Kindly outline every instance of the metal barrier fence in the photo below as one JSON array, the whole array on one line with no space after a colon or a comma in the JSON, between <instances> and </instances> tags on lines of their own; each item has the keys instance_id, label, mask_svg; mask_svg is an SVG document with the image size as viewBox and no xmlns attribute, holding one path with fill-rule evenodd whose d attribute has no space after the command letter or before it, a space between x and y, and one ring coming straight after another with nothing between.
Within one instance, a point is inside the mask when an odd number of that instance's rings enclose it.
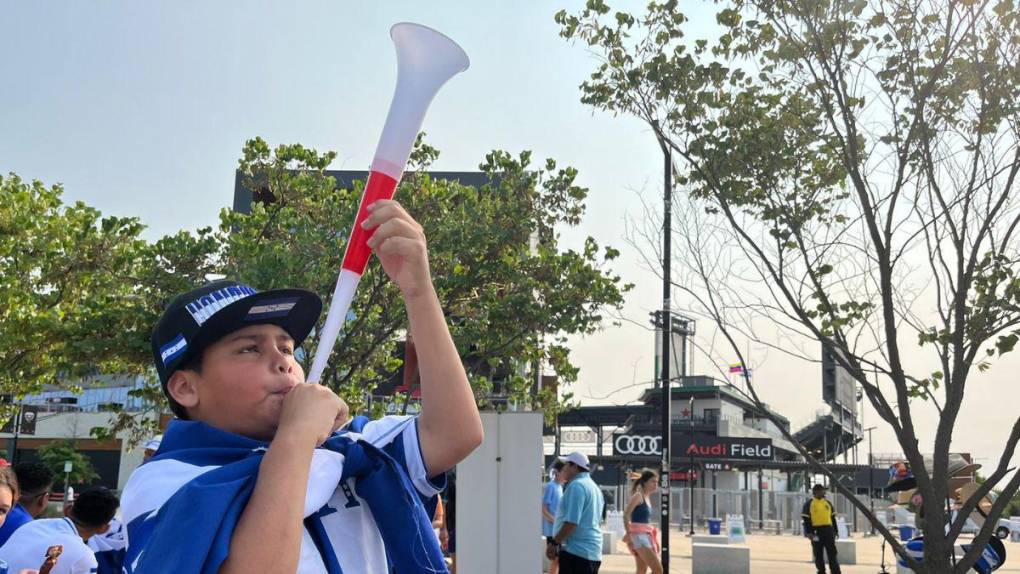
<instances>
[{"instance_id":1,"label":"metal barrier fence","mask_svg":"<svg viewBox=\"0 0 1020 574\"><path fill-rule=\"evenodd\" d=\"M802 528L801 513L803 505L812 495L802 492L762 491L760 497L762 508L761 519L759 524L759 491L731 491L694 488L694 522L697 529L707 529L707 518L724 518L728 515L743 515L748 532L800 534ZM862 513L856 510L847 498L841 494L829 492L827 497L833 505L838 516L843 516L851 530L857 532L870 531L870 524ZM680 529L688 529L690 522L690 489L673 488L671 499L671 522ZM874 505L876 511L887 510L890 504L887 500L875 498ZM859 496L866 506L870 503L866 496Z\"/></svg>"}]
</instances>

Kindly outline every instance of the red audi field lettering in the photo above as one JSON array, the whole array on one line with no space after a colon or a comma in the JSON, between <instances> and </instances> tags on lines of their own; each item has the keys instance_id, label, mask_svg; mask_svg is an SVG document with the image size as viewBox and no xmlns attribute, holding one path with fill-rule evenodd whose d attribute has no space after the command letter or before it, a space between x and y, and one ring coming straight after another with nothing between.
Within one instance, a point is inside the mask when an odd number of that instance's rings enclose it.
<instances>
[{"instance_id":1,"label":"red audi field lettering","mask_svg":"<svg viewBox=\"0 0 1020 574\"><path fill-rule=\"evenodd\" d=\"M690 445L685 454L689 455L712 456L725 456L727 453L725 444L719 442L718 444L710 446L709 445L701 446L694 444Z\"/></svg>"}]
</instances>

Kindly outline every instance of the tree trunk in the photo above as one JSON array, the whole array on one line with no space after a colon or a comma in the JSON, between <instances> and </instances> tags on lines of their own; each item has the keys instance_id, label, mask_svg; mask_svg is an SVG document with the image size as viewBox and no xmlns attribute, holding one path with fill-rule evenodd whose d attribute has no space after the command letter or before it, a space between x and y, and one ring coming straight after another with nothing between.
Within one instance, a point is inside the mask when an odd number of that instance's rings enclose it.
<instances>
[{"instance_id":1,"label":"tree trunk","mask_svg":"<svg viewBox=\"0 0 1020 574\"><path fill-rule=\"evenodd\" d=\"M922 572L930 574L946 574L954 571L952 560L953 546L951 542L947 540L943 523L940 516L926 516L922 523L924 534L924 570L917 570L918 574Z\"/></svg>"}]
</instances>

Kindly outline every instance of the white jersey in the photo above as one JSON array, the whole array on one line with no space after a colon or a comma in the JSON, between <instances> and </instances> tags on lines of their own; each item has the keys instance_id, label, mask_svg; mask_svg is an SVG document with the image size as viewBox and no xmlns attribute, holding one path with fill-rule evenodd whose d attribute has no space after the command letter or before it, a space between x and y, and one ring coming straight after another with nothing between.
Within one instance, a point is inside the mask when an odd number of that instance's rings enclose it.
<instances>
[{"instance_id":1,"label":"white jersey","mask_svg":"<svg viewBox=\"0 0 1020 574\"><path fill-rule=\"evenodd\" d=\"M387 562L383 541L368 506L355 492L354 478L338 483L344 465L344 455L317 448L313 455L304 513L305 524L297 572L301 574L326 574L327 568L323 557L308 529L317 529L329 539L332 547L322 551L332 553L345 574L387 574ZM218 466L197 466L177 460L152 460L142 465L131 476L122 496L123 519L126 524L157 511L182 485ZM443 488L443 482L433 483L428 479L418 439L416 417L390 416L366 424L361 433L350 433L351 438L359 438L387 452L403 467L418 492L426 498L434 496ZM132 572L133 565L125 563L125 572Z\"/></svg>"},{"instance_id":2,"label":"white jersey","mask_svg":"<svg viewBox=\"0 0 1020 574\"><path fill-rule=\"evenodd\" d=\"M93 551L98 564L98 574L121 574L123 559L126 549L126 540L127 530L124 524L115 517L110 521L107 532L90 537L88 545Z\"/></svg>"},{"instance_id":3,"label":"white jersey","mask_svg":"<svg viewBox=\"0 0 1020 574\"><path fill-rule=\"evenodd\" d=\"M17 530L0 549L0 560L7 562L9 570L12 574L20 573L22 569L38 570L45 560L47 550L50 546L63 545L63 551L50 574L88 574L96 572L97 562L93 552L82 539L73 523L67 518L38 519L24 525Z\"/></svg>"}]
</instances>

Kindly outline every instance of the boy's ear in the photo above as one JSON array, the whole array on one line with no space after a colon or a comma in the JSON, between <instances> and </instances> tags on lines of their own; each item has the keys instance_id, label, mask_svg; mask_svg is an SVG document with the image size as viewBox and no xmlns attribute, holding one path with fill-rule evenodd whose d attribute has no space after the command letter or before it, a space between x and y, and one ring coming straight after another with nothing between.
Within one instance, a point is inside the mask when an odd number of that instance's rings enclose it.
<instances>
[{"instance_id":1,"label":"boy's ear","mask_svg":"<svg viewBox=\"0 0 1020 574\"><path fill-rule=\"evenodd\" d=\"M173 373L167 384L167 392L177 403L186 408L193 408L198 404L199 400L197 385L198 373L188 370L178 370Z\"/></svg>"}]
</instances>

